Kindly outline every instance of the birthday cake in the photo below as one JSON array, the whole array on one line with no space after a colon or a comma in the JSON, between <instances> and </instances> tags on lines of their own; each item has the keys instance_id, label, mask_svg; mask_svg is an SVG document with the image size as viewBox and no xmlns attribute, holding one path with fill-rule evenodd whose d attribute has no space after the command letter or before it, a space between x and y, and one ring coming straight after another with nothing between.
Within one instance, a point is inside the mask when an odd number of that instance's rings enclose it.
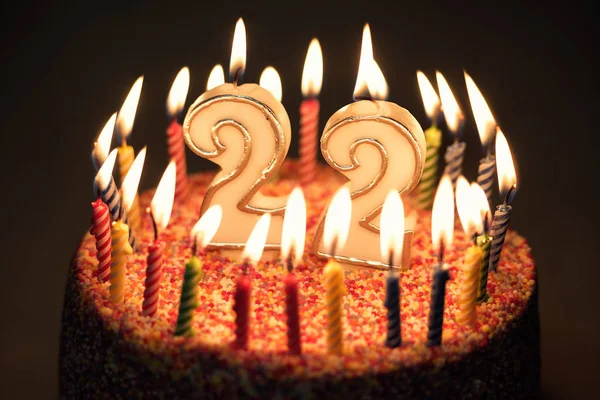
<instances>
[{"instance_id":1,"label":"birthday cake","mask_svg":"<svg viewBox=\"0 0 600 400\"><path fill-rule=\"evenodd\" d=\"M474 326L458 322L464 250L471 244L457 222L453 248L446 250L445 259L451 276L446 286L442 346L426 346L432 267L437 261L431 249L431 212L418 209L410 265L400 273L402 345L396 348L386 347L385 271L366 268L347 269L343 280L347 290L343 302L343 354L334 356L326 351L325 328L327 324L323 280L324 261L308 252L321 214L344 179L333 170L320 165L313 183L304 188L307 205L307 243L303 261L295 270L298 279L302 355L289 354L282 278L287 270L277 262L258 262L246 271L252 283L250 327L248 349L233 348L235 314L232 308L235 282L241 271L240 265L212 250L199 254L203 271L198 291L199 304L192 321L193 336L174 336L186 260L192 255L189 232L198 219L202 201L215 172L190 175L188 196L175 207L168 227L160 234L167 244L157 311L152 317L142 315L146 260L153 237L150 219L145 217L137 236L139 251L128 256L123 302L117 305L110 301L109 283L98 278L95 238L87 232L72 259L64 303L60 355L60 398L111 398L230 399L403 398L407 399L444 398L529 399L539 397L539 330L536 270L527 240L509 229L497 270L490 273L487 286L489 299L477 306ZM261 188L264 195L287 195L297 183L295 161L284 162L279 177ZM149 205L153 190L139 196L142 209ZM406 208L411 208L411 198L405 198Z\"/></svg>"}]
</instances>

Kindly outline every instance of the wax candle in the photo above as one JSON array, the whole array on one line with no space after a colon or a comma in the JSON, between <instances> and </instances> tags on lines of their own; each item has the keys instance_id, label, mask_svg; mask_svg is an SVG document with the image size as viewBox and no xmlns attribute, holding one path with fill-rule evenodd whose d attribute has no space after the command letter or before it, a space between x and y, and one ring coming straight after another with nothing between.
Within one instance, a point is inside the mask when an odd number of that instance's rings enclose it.
<instances>
[{"instance_id":1,"label":"wax candle","mask_svg":"<svg viewBox=\"0 0 600 400\"><path fill-rule=\"evenodd\" d=\"M334 259L338 248L343 248L347 239L352 205L348 188L343 186L334 196L328 208L324 225L324 242L326 251L333 256L328 261L323 271L324 276L325 298L327 312L326 339L328 354L343 354L343 325L342 321L343 297L347 292L343 281L344 273L342 266Z\"/></svg>"},{"instance_id":2,"label":"wax candle","mask_svg":"<svg viewBox=\"0 0 600 400\"><path fill-rule=\"evenodd\" d=\"M249 338L250 322L251 282L248 276L248 269L251 264L256 264L260 259L266 240L271 218L270 214L263 214L256 224L247 242L242 255L244 260L242 267L242 274L237 278L235 292L233 310L236 314L235 321L235 339L233 343L233 347L239 349L247 349Z\"/></svg>"},{"instance_id":3,"label":"wax candle","mask_svg":"<svg viewBox=\"0 0 600 400\"><path fill-rule=\"evenodd\" d=\"M167 115L171 122L167 129L167 141L169 158L175 161L177 170L175 196L175 201L179 202L184 199L187 193L187 169L185 151L185 146L183 138L183 129L178 120L184 106L188 91L190 79L189 68L183 67L177 75L173 83L167 99Z\"/></svg>"},{"instance_id":4,"label":"wax candle","mask_svg":"<svg viewBox=\"0 0 600 400\"><path fill-rule=\"evenodd\" d=\"M334 113L325 126L321 141L321 151L327 163L349 179L347 185L352 195L351 223L345 247L338 246L336 257L342 263L388 270L389 266L382 262L378 251L381 207L391 188L402 194L410 192L417 184L421 176L426 152L425 138L419 124L409 112L392 102L382 101L387 94L387 85L379 67L374 60L369 28L367 24L364 30L357 84L354 93L355 102L346 106ZM319 223L311 250L321 258L332 256L325 251L323 236L323 223Z\"/></svg>"},{"instance_id":5,"label":"wax candle","mask_svg":"<svg viewBox=\"0 0 600 400\"><path fill-rule=\"evenodd\" d=\"M109 153L114 129L116 120L116 113L113 113L109 119L104 126L95 143L91 154L92 164L97 172L106 159Z\"/></svg>"},{"instance_id":6,"label":"wax candle","mask_svg":"<svg viewBox=\"0 0 600 400\"><path fill-rule=\"evenodd\" d=\"M241 18L236 25L232 50L232 58L229 69L231 82L217 86L201 95L189 109L183 124L185 142L193 152L218 164L221 168L207 189L201 208L201 215L212 205L217 204L223 208L223 222L207 249L221 249L234 259L240 260L240 254L254 225L257 214L273 213L265 250L279 250L280 246L282 222L287 196L275 197L265 196L260 193L260 188L276 175L288 151L291 137L291 129L288 116L283 106L270 91L255 84L241 84L245 63L246 46L244 25Z\"/></svg>"},{"instance_id":7,"label":"wax candle","mask_svg":"<svg viewBox=\"0 0 600 400\"><path fill-rule=\"evenodd\" d=\"M403 236L404 234L404 209L402 201L397 191L391 190L387 196L382 209L381 220L380 246L382 262L388 263L389 270L386 281L386 294L384 305L387 309L387 333L385 343L386 346L392 348L398 347L402 344L400 309L400 285L399 276L396 274L394 266L398 266L402 260L402 255L404 244Z\"/></svg>"},{"instance_id":8,"label":"wax candle","mask_svg":"<svg viewBox=\"0 0 600 400\"><path fill-rule=\"evenodd\" d=\"M437 181L439 150L441 143L441 130L437 127L437 123L440 112L440 100L432 85L423 72L417 70L417 80L427 116L430 121L430 127L424 131L426 146L426 157L423 172L418 187L417 203L420 208L427 209L431 209L433 202L433 197Z\"/></svg>"},{"instance_id":9,"label":"wax candle","mask_svg":"<svg viewBox=\"0 0 600 400\"><path fill-rule=\"evenodd\" d=\"M117 188L112 175L117 153L117 149L113 149L99 170L94 181L94 190L99 193L104 203L108 206L111 216L111 220L115 221L119 219L123 220L125 224L128 224L128 217L123 206L122 205L121 196ZM135 235L130 226L128 225L129 229L128 240L131 246L135 251L137 248L137 244Z\"/></svg>"},{"instance_id":10,"label":"wax candle","mask_svg":"<svg viewBox=\"0 0 600 400\"><path fill-rule=\"evenodd\" d=\"M145 160L146 152L146 146L137 155L128 173L123 182L121 189L122 194L121 199L123 208L125 211L128 218L129 224L133 231L139 234L141 227L141 222L139 205L138 190L141 175Z\"/></svg>"},{"instance_id":11,"label":"wax candle","mask_svg":"<svg viewBox=\"0 0 600 400\"><path fill-rule=\"evenodd\" d=\"M301 104L300 109L299 165L298 170L300 183L304 186L312 182L316 174L317 160L317 153L319 114L320 104L318 98L321 89L323 76L323 61L321 49L318 39L313 38L308 48L302 75L301 91L304 99Z\"/></svg>"},{"instance_id":12,"label":"wax candle","mask_svg":"<svg viewBox=\"0 0 600 400\"><path fill-rule=\"evenodd\" d=\"M491 229L492 242L490 252L490 271L496 271L499 261L512 211L512 204L517 187L517 181L514 163L508 143L503 133L498 128L496 136L496 149L497 163L498 181L500 193L504 198L504 202L496 207Z\"/></svg>"},{"instance_id":13,"label":"wax candle","mask_svg":"<svg viewBox=\"0 0 600 400\"><path fill-rule=\"evenodd\" d=\"M301 354L301 342L298 291L298 279L293 271L294 267L301 261L303 254L306 231L306 206L303 194L301 189L297 187L293 190L288 199L283 225L282 234L281 260L287 265L288 272L283 278L285 293L285 307L287 319L287 326L288 348L291 354Z\"/></svg>"},{"instance_id":14,"label":"wax candle","mask_svg":"<svg viewBox=\"0 0 600 400\"><path fill-rule=\"evenodd\" d=\"M454 186L458 178L462 172L462 166L466 147L466 143L461 140L464 124L464 116L445 78L440 72L436 71L436 76L440 93L443 114L448 128L453 137L453 143L447 149L444 156L446 163L444 173L450 177Z\"/></svg>"},{"instance_id":15,"label":"wax candle","mask_svg":"<svg viewBox=\"0 0 600 400\"><path fill-rule=\"evenodd\" d=\"M92 222L90 233L94 235L96 240L96 257L98 261L97 273L98 279L104 282L108 281L110 276L111 254L112 250L111 243L111 221L108 207L99 196L96 201L92 202L93 213Z\"/></svg>"},{"instance_id":16,"label":"wax candle","mask_svg":"<svg viewBox=\"0 0 600 400\"><path fill-rule=\"evenodd\" d=\"M127 259L127 255L134 253L128 241L129 228L121 219L112 223L111 235L112 239L111 248L112 246L110 274L110 285L109 289L111 302L117 304L122 303L124 299L124 293Z\"/></svg>"},{"instance_id":17,"label":"wax candle","mask_svg":"<svg viewBox=\"0 0 600 400\"><path fill-rule=\"evenodd\" d=\"M484 156L480 161L478 169L478 176L477 181L485 193L488 199L488 203L491 203L496 166L496 159L493 153L493 145L496 132L496 122L486 101L472 78L465 72L464 75L469 99L479 135L482 147L484 151Z\"/></svg>"},{"instance_id":18,"label":"wax candle","mask_svg":"<svg viewBox=\"0 0 600 400\"><path fill-rule=\"evenodd\" d=\"M444 175L439 184L434 201L432 213L432 231L431 229L433 251L437 252L439 260L433 271L431 295L427 339L427 346L437 346L441 345L442 337L444 310L444 304L446 283L449 279L448 266L443 263L444 247L450 248L452 244L454 224L454 204L452 182L448 176Z\"/></svg>"},{"instance_id":19,"label":"wax candle","mask_svg":"<svg viewBox=\"0 0 600 400\"><path fill-rule=\"evenodd\" d=\"M158 304L160 297L160 288L162 277L163 255L166 244L159 239L159 230L165 229L168 224L171 214L174 198L176 175L176 166L174 161L171 161L167 167L158 185L151 203L151 207L148 211L152 220L154 233L154 240L148 249L144 297L142 305L142 314L146 316L154 316L158 309Z\"/></svg>"},{"instance_id":20,"label":"wax candle","mask_svg":"<svg viewBox=\"0 0 600 400\"><path fill-rule=\"evenodd\" d=\"M482 256L482 252L480 248L474 245L468 248L464 257L463 274L463 279L460 286L460 291L459 304L460 312L457 319L459 323L473 325L476 317L476 307L479 282L479 273L481 265Z\"/></svg>"},{"instance_id":21,"label":"wax candle","mask_svg":"<svg viewBox=\"0 0 600 400\"><path fill-rule=\"evenodd\" d=\"M192 324L194 313L199 304L198 301L198 285L204 275L201 261L196 255L198 250L203 250L210 241L216 232L220 224L222 213L220 206L213 206L202 216L193 228L191 232L192 248L192 253L191 257L185 266L178 316L175 331L175 336L193 336Z\"/></svg>"},{"instance_id":22,"label":"wax candle","mask_svg":"<svg viewBox=\"0 0 600 400\"><path fill-rule=\"evenodd\" d=\"M479 211L479 213L482 219L482 226L478 229L475 242L482 252L482 257L479 275L479 284L477 298L477 303L481 303L486 301L490 298L487 292L487 286L489 266L489 257L491 245L491 237L489 236L490 214L491 216L488 200L482 188L476 183L471 183L471 191L474 201L474 208Z\"/></svg>"}]
</instances>

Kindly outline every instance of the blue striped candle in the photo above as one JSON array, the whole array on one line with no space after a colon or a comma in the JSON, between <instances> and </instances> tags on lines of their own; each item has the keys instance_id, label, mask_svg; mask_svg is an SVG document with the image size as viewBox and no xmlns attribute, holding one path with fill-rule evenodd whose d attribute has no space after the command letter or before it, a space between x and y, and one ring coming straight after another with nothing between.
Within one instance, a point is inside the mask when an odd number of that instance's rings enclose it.
<instances>
[{"instance_id":1,"label":"blue striped candle","mask_svg":"<svg viewBox=\"0 0 600 400\"><path fill-rule=\"evenodd\" d=\"M435 267L433 274L429 318L427 338L427 347L440 346L442 341L442 333L445 293L446 283L449 279L449 271L441 265Z\"/></svg>"},{"instance_id":2,"label":"blue striped candle","mask_svg":"<svg viewBox=\"0 0 600 400\"><path fill-rule=\"evenodd\" d=\"M509 222L511 217L512 207L506 203L497 206L495 211L490 234L492 237L492 242L490 252L489 269L492 271L496 271L500 258L506 234Z\"/></svg>"},{"instance_id":3,"label":"blue striped candle","mask_svg":"<svg viewBox=\"0 0 600 400\"><path fill-rule=\"evenodd\" d=\"M480 160L478 171L477 183L478 183L485 193L489 203L491 203L491 199L496 169L496 163L495 156L488 153L488 155Z\"/></svg>"},{"instance_id":4,"label":"blue striped candle","mask_svg":"<svg viewBox=\"0 0 600 400\"><path fill-rule=\"evenodd\" d=\"M386 295L384 305L387 309L387 334L385 342L385 346L391 348L395 348L400 346L402 342L401 331L400 304L400 295L399 276L390 269L386 283Z\"/></svg>"},{"instance_id":5,"label":"blue striped candle","mask_svg":"<svg viewBox=\"0 0 600 400\"><path fill-rule=\"evenodd\" d=\"M462 167L466 146L466 142L456 140L453 144L447 147L444 157L446 162L446 165L444 170L444 174L447 174L450 178L454 187L458 178L462 173Z\"/></svg>"}]
</instances>

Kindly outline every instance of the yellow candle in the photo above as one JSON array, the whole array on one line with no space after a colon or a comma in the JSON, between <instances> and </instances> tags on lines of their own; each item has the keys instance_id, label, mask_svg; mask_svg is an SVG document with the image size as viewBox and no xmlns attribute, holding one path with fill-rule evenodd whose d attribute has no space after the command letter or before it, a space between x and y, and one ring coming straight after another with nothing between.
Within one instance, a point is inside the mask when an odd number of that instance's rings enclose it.
<instances>
[{"instance_id":1,"label":"yellow candle","mask_svg":"<svg viewBox=\"0 0 600 400\"><path fill-rule=\"evenodd\" d=\"M114 303L123 303L124 291L126 268L127 261L126 256L133 253L133 250L128 241L129 227L123 222L121 220L113 222L111 231L112 239L111 265L110 280L110 300Z\"/></svg>"},{"instance_id":2,"label":"yellow candle","mask_svg":"<svg viewBox=\"0 0 600 400\"><path fill-rule=\"evenodd\" d=\"M479 284L479 273L483 254L481 248L473 245L468 248L465 255L463 270L463 279L460 287L461 291L459 301L460 310L458 318L458 323L471 325L475 323L477 296Z\"/></svg>"},{"instance_id":3,"label":"yellow candle","mask_svg":"<svg viewBox=\"0 0 600 400\"><path fill-rule=\"evenodd\" d=\"M328 262L324 270L326 293L327 323L327 349L330 354L342 354L343 350L342 308L343 302L343 297L346 293L345 286L343 280L344 275L342 266L332 257Z\"/></svg>"},{"instance_id":4,"label":"yellow candle","mask_svg":"<svg viewBox=\"0 0 600 400\"><path fill-rule=\"evenodd\" d=\"M133 147L125 144L123 144L118 149L119 171L120 169L121 182L123 182L133 163L134 159L134 151ZM137 233L140 228L141 215L140 214L139 198L137 193L127 213L128 221L132 229Z\"/></svg>"}]
</instances>

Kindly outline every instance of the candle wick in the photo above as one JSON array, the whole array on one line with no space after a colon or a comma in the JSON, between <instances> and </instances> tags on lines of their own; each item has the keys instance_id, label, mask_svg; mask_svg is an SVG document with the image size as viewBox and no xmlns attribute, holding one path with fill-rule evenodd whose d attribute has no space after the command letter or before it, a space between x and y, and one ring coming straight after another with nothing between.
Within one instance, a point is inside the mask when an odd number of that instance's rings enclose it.
<instances>
[{"instance_id":1,"label":"candle wick","mask_svg":"<svg viewBox=\"0 0 600 400\"><path fill-rule=\"evenodd\" d=\"M516 188L516 184L513 184L509 189L506 194L504 200L504 206L506 206L510 204L512 202L510 201L513 193Z\"/></svg>"},{"instance_id":2,"label":"candle wick","mask_svg":"<svg viewBox=\"0 0 600 400\"><path fill-rule=\"evenodd\" d=\"M289 274L290 273L294 270L293 269L292 254L291 251L287 258L286 263L287 269Z\"/></svg>"},{"instance_id":3,"label":"candle wick","mask_svg":"<svg viewBox=\"0 0 600 400\"><path fill-rule=\"evenodd\" d=\"M489 211L486 211L484 216L483 227L483 232L487 234L489 231L489 219L488 221L489 215Z\"/></svg>"},{"instance_id":4,"label":"candle wick","mask_svg":"<svg viewBox=\"0 0 600 400\"><path fill-rule=\"evenodd\" d=\"M245 277L247 274L248 267L249 261L247 257L246 259L244 259L242 266L242 272Z\"/></svg>"},{"instance_id":5,"label":"candle wick","mask_svg":"<svg viewBox=\"0 0 600 400\"><path fill-rule=\"evenodd\" d=\"M192 256L196 256L197 252L197 248L198 234L194 235L192 247Z\"/></svg>"},{"instance_id":6,"label":"candle wick","mask_svg":"<svg viewBox=\"0 0 600 400\"><path fill-rule=\"evenodd\" d=\"M394 255L394 251L392 248L389 252L388 257L388 265L390 269L390 273L393 274L395 273L393 266Z\"/></svg>"},{"instance_id":7,"label":"candle wick","mask_svg":"<svg viewBox=\"0 0 600 400\"><path fill-rule=\"evenodd\" d=\"M332 241L331 250L331 254L334 259L337 252L338 241L338 237L336 236L335 236Z\"/></svg>"},{"instance_id":8,"label":"candle wick","mask_svg":"<svg viewBox=\"0 0 600 400\"><path fill-rule=\"evenodd\" d=\"M472 236L472 239L473 245L476 245L477 241L477 237L480 235L476 232L474 232Z\"/></svg>"},{"instance_id":9,"label":"candle wick","mask_svg":"<svg viewBox=\"0 0 600 400\"><path fill-rule=\"evenodd\" d=\"M149 206L146 210L146 212L150 214L150 216L152 223L154 234L154 240L157 241L158 239L158 231L156 221L150 208Z\"/></svg>"},{"instance_id":10,"label":"candle wick","mask_svg":"<svg viewBox=\"0 0 600 400\"><path fill-rule=\"evenodd\" d=\"M237 68L239 69L236 69L233 77L233 86L237 86L238 85L238 81L240 77L241 73L241 68Z\"/></svg>"},{"instance_id":11,"label":"candle wick","mask_svg":"<svg viewBox=\"0 0 600 400\"><path fill-rule=\"evenodd\" d=\"M440 239L439 251L438 256L440 267L441 268L444 261L444 255L445 245L444 240L445 239L441 238Z\"/></svg>"}]
</instances>

